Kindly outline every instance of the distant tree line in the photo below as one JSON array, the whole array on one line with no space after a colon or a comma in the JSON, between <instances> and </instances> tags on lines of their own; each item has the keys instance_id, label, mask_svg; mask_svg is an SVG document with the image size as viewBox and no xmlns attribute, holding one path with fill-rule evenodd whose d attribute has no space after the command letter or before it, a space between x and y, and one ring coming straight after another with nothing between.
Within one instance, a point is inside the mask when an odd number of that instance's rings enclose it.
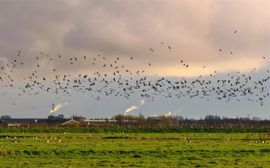
<instances>
[{"instance_id":1,"label":"distant tree line","mask_svg":"<svg viewBox=\"0 0 270 168\"><path fill-rule=\"evenodd\" d=\"M185 118L181 116L167 116L145 117L142 115L135 116L131 115L119 115L121 114L113 116L112 118L100 118L88 120L84 117L80 116L73 116L69 119L66 118L62 115L54 116L50 116L45 120L42 119L32 124L22 124L16 127L22 127L33 128L39 128L35 130L37 131L41 130L45 131L54 130L54 128L59 128L58 131L62 127L70 128L75 127L83 132L96 132L110 130L118 130L116 132L128 129L133 131L146 132L150 131L154 132L162 130L170 130L173 132L183 132L187 131L196 132L204 131L209 132L227 132L225 131L233 132L233 130L237 130L249 132L249 131L254 132L268 132L270 125L270 120L262 120L257 117L251 118L226 118L215 115L208 115L204 118L199 120ZM60 121L65 122L69 120L75 120L75 124L71 125L67 125L63 126ZM12 118L8 116L4 116L0 118L3 121L12 120ZM1 127L7 129L8 126L4 125ZM8 129L12 131L12 128Z\"/></svg>"},{"instance_id":2,"label":"distant tree line","mask_svg":"<svg viewBox=\"0 0 270 168\"><path fill-rule=\"evenodd\" d=\"M196 120L194 119L188 119L181 116L167 116L149 117L145 118L145 117L141 115L137 116L133 116L129 115L127 116L121 115L117 115L112 118L112 119L116 120L117 125L116 123L115 125L122 127L131 127L146 128L150 127L163 128L270 128L270 120L262 120L257 117L251 118L253 119L247 118L223 118L219 116L215 115L208 115L203 119Z\"/></svg>"}]
</instances>

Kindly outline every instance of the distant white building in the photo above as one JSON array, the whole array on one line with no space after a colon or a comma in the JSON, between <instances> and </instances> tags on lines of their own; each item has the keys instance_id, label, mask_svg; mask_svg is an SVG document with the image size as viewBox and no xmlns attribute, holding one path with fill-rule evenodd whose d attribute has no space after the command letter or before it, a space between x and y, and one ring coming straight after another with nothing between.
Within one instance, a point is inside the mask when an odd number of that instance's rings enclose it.
<instances>
[{"instance_id":1,"label":"distant white building","mask_svg":"<svg viewBox=\"0 0 270 168\"><path fill-rule=\"evenodd\" d=\"M254 116L253 118L252 116L252 120L256 121L260 121L262 119L259 117Z\"/></svg>"}]
</instances>

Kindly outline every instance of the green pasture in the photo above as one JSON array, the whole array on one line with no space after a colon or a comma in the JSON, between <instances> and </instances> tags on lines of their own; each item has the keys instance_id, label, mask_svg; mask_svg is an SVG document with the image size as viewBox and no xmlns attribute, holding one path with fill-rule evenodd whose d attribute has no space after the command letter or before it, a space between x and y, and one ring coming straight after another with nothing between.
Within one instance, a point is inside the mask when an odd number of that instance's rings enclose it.
<instances>
[{"instance_id":1,"label":"green pasture","mask_svg":"<svg viewBox=\"0 0 270 168\"><path fill-rule=\"evenodd\" d=\"M20 167L24 168L31 167L35 168L48 167L56 168L69 167L270 167L270 134L266 133L71 133L66 132L62 133L0 133L0 167Z\"/></svg>"}]
</instances>

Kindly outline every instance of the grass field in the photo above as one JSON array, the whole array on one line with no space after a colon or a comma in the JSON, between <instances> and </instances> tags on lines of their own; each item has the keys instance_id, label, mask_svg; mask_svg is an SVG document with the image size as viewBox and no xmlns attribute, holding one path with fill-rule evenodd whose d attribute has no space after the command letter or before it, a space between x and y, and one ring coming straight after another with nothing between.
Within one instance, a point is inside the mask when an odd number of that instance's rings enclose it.
<instances>
[{"instance_id":1,"label":"grass field","mask_svg":"<svg viewBox=\"0 0 270 168\"><path fill-rule=\"evenodd\" d=\"M1 133L0 146L0 167L20 167L24 168L29 167L54 167L52 168L63 167L270 167L270 136L266 133L128 133L34 133Z\"/></svg>"}]
</instances>

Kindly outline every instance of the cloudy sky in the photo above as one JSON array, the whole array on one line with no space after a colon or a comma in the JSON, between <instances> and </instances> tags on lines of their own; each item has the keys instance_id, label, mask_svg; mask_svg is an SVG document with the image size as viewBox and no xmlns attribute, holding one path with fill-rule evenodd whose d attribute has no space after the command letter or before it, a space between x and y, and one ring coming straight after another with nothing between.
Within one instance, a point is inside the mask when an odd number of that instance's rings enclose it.
<instances>
[{"instance_id":1,"label":"cloudy sky","mask_svg":"<svg viewBox=\"0 0 270 168\"><path fill-rule=\"evenodd\" d=\"M190 77L209 74L216 70L221 73L239 71L247 73L256 68L260 76L260 70L269 66L269 62L260 58L270 56L270 0L264 0L164 0L136 0L132 1L118 0L48 0L44 1L38 0L0 0L0 62L12 61L20 49L22 52L26 66L20 70L27 73L35 61L33 58L41 52L51 55L60 55L64 57L79 56L90 56L100 54L109 59L119 57L125 65L134 70L141 68L147 70L147 75L152 75L176 77ZM13 90L1 87L1 108L0 115L7 114L20 117L43 117L49 114L51 102L65 104L60 112L68 116L75 114L81 114L90 117L107 117L124 112L126 108L135 105L139 106L141 99L136 96L130 100L124 100L116 98L107 98L101 101L87 99L85 95L77 94L70 98L56 98L51 95L17 97L12 94ZM228 103L213 101L207 102L188 99L179 99L167 100L161 98L151 103L146 103L133 114L140 112L149 115L163 114L169 111L188 117L199 118L208 114L217 114L223 116L238 116L257 115L263 118L270 118L269 107L269 98L263 107L245 102L236 102ZM64 63L59 62L49 63L44 61L44 66L51 67L57 67L59 71L71 73L88 72L90 67L82 61L79 66L71 68ZM179 59L185 60L190 66L187 70L179 66ZM128 62L130 57L134 57L133 63ZM44 75L52 75L44 69ZM146 66L151 61L152 67ZM149 51L151 47L155 52ZM169 51L168 46L172 47Z\"/></svg>"}]
</instances>

